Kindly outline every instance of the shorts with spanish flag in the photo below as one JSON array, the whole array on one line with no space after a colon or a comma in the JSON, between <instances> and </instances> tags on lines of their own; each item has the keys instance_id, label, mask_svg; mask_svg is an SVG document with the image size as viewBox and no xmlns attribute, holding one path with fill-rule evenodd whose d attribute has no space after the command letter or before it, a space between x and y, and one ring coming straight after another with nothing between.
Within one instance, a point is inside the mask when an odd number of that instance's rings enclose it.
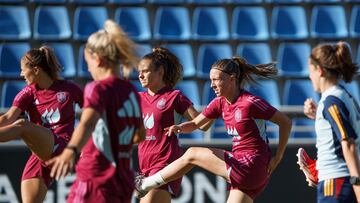
<instances>
[{"instance_id":1,"label":"shorts with spanish flag","mask_svg":"<svg viewBox=\"0 0 360 203\"><path fill-rule=\"evenodd\" d=\"M352 186L349 181L349 177L342 177L340 178L330 179L321 181L318 183L317 190L317 203L356 203L356 197Z\"/></svg>"}]
</instances>

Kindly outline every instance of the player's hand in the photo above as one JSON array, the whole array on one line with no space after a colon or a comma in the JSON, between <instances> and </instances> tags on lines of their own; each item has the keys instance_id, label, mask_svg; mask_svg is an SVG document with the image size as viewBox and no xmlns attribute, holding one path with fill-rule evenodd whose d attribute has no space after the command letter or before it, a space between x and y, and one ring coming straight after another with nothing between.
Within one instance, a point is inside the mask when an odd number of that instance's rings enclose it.
<instances>
[{"instance_id":1,"label":"player's hand","mask_svg":"<svg viewBox=\"0 0 360 203\"><path fill-rule=\"evenodd\" d=\"M304 113L307 117L311 119L315 119L316 117L317 104L310 98L307 98L304 103Z\"/></svg>"},{"instance_id":2,"label":"player's hand","mask_svg":"<svg viewBox=\"0 0 360 203\"><path fill-rule=\"evenodd\" d=\"M50 175L51 177L56 179L57 180L63 178L73 169L75 161L75 154L73 151L66 148L65 148L63 152L58 156L54 157L45 163L48 165L52 167Z\"/></svg>"},{"instance_id":3,"label":"player's hand","mask_svg":"<svg viewBox=\"0 0 360 203\"><path fill-rule=\"evenodd\" d=\"M172 125L172 126L166 128L163 130L167 131L166 134L167 136L171 136L173 132L174 133L176 134L181 133L181 131L182 131L180 126L176 125Z\"/></svg>"}]
</instances>

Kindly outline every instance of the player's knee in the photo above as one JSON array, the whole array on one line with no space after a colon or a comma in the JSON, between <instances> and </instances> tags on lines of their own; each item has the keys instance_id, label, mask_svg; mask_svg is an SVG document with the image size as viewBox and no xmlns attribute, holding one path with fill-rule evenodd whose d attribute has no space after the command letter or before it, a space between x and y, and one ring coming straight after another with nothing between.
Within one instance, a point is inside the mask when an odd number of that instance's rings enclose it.
<instances>
[{"instance_id":1,"label":"player's knee","mask_svg":"<svg viewBox=\"0 0 360 203\"><path fill-rule=\"evenodd\" d=\"M30 127L28 126L31 125L30 122L24 119L20 119L16 120L13 124L13 126L17 127L21 132L25 132L26 129ZM24 133L19 133L22 134Z\"/></svg>"},{"instance_id":2,"label":"player's knee","mask_svg":"<svg viewBox=\"0 0 360 203\"><path fill-rule=\"evenodd\" d=\"M183 157L183 158L186 163L190 163L190 164L194 163L197 157L198 152L198 148L194 147L190 147L185 153Z\"/></svg>"}]
</instances>

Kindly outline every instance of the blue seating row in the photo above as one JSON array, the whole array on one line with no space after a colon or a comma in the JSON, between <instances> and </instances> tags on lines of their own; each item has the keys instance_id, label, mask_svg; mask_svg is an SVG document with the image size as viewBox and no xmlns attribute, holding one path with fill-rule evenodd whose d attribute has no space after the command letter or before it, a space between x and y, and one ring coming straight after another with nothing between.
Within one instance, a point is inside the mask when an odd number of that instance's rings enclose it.
<instances>
[{"instance_id":1,"label":"blue seating row","mask_svg":"<svg viewBox=\"0 0 360 203\"><path fill-rule=\"evenodd\" d=\"M306 79L299 80L286 80L283 89L281 97L277 82L274 80L260 80L259 84L246 87L247 90L252 93L263 98L272 105L278 108L283 105L288 106L301 106L306 98L311 98L315 101L319 101L319 95L313 91L310 80ZM193 80L184 80L175 87L180 90L193 102L194 106L200 110L202 105L207 105L215 96L214 91L211 89L209 81L204 83L202 88L203 90L200 94L199 88L200 88L197 82ZM16 80L7 80L2 84L1 105L2 108L6 108L10 107L13 99L18 91L25 86L25 82ZM360 91L357 80L343 86L354 96L357 101L360 101ZM139 91L145 91L137 80L133 80L132 82Z\"/></svg>"},{"instance_id":2,"label":"blue seating row","mask_svg":"<svg viewBox=\"0 0 360 203\"><path fill-rule=\"evenodd\" d=\"M88 4L102 4L106 3L123 4L142 4L146 3L161 4L185 4L187 3L191 4L210 5L221 5L225 3L244 4L249 4L272 3L283 3L288 4L305 2L306 3L337 3L342 1L340 0L0 0L0 2L12 3L31 2L43 3L52 4L67 3L67 2L71 3ZM358 0L344 0L347 2L358 2Z\"/></svg>"},{"instance_id":3,"label":"blue seating row","mask_svg":"<svg viewBox=\"0 0 360 203\"><path fill-rule=\"evenodd\" d=\"M209 40L213 41L233 39L238 40L267 40L271 38L276 39L305 39L309 37L331 39L351 37L356 38L360 36L360 5L353 6L350 19L346 19L344 6L336 5L318 5L313 7L309 23L303 6L275 6L272 11L270 33L268 26L268 15L264 7L258 6L238 6L233 9L232 18L229 22L226 7L196 7L191 15L188 8L179 6L161 6L156 9L154 22L149 22L149 11L143 7L120 7L115 10L114 18L124 29L132 39L139 41L145 41L153 39L170 41L201 40ZM75 9L73 20L69 18L69 13L66 6L38 6L35 10L33 35L30 27L29 14L27 8L23 6L0 6L0 40L23 40L32 38L40 40L62 40L67 39L86 40L89 35L103 26L103 23L109 16L106 8L101 6L80 6ZM70 28L73 23L73 29Z\"/></svg>"},{"instance_id":4,"label":"blue seating row","mask_svg":"<svg viewBox=\"0 0 360 203\"><path fill-rule=\"evenodd\" d=\"M222 58L230 58L234 55L243 56L250 64L255 64L268 63L272 61L277 61L277 67L279 70L279 76L298 78L308 77L307 59L310 54L311 46L306 43L280 43L277 49L276 56L272 56L269 44L265 43L240 43L233 54L232 48L229 44L221 43L216 44L212 43L207 43L201 44L197 51L197 58L195 63L193 51L190 44L181 43L183 44L165 44L164 47L166 47L179 57L180 61L184 68L184 78L189 78L196 77L202 79L208 79L211 66L214 62ZM48 45L54 49L60 63L63 67L62 77L81 77L90 78L83 55L83 44L78 50L74 50L70 43L49 43ZM31 46L27 43L18 43L6 43L0 44L0 77L9 78L15 78L19 76L20 72L20 60L23 55ZM152 51L150 44L142 44L137 47L139 58ZM357 62L360 62L360 43L357 52ZM137 73L134 71L130 78L134 79L137 78ZM78 58L76 61L74 51L77 51Z\"/></svg>"}]
</instances>

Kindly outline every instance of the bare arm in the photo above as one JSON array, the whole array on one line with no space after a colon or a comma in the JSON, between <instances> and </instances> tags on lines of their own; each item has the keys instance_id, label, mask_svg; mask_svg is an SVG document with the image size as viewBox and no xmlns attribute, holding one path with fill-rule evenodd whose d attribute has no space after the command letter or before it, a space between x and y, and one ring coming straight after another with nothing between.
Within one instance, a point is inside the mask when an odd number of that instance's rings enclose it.
<instances>
[{"instance_id":1,"label":"bare arm","mask_svg":"<svg viewBox=\"0 0 360 203\"><path fill-rule=\"evenodd\" d=\"M178 125L174 125L164 129L167 131L167 135L171 135L173 132L176 133L189 133L202 126L206 124L211 121L211 120L207 118L202 114L201 113L193 119L193 120L182 123Z\"/></svg>"},{"instance_id":2,"label":"bare arm","mask_svg":"<svg viewBox=\"0 0 360 203\"><path fill-rule=\"evenodd\" d=\"M146 131L142 123L141 126L138 130L137 129L134 136L133 137L132 143L139 143L144 140L145 140Z\"/></svg>"},{"instance_id":3,"label":"bare arm","mask_svg":"<svg viewBox=\"0 0 360 203\"><path fill-rule=\"evenodd\" d=\"M20 115L22 111L20 108L13 106L6 112L6 113L0 116L0 127L2 127L13 123Z\"/></svg>"},{"instance_id":4,"label":"bare arm","mask_svg":"<svg viewBox=\"0 0 360 203\"><path fill-rule=\"evenodd\" d=\"M185 111L184 116L188 121L194 120L193 119L200 114L199 113L193 106L191 106ZM203 125L198 128L203 131L207 131L211 126L213 124L215 120L210 120L209 118L209 122L207 122Z\"/></svg>"},{"instance_id":5,"label":"bare arm","mask_svg":"<svg viewBox=\"0 0 360 203\"><path fill-rule=\"evenodd\" d=\"M71 139L67 146L73 146L78 153L86 143L94 130L97 122L101 115L94 109L90 108L85 108L81 116L80 122L74 131ZM74 164L75 151L68 148L65 148L63 152L58 156L53 158L46 163L49 165L53 165L50 176L54 177L58 180L66 176L69 171L73 168Z\"/></svg>"},{"instance_id":6,"label":"bare arm","mask_svg":"<svg viewBox=\"0 0 360 203\"><path fill-rule=\"evenodd\" d=\"M344 157L350 173L350 176L360 177L360 167L358 155L357 150L357 146L354 140L355 139L350 139L346 140L343 140L341 143L344 156ZM355 192L356 197L358 202L360 202L360 185L353 185L353 188Z\"/></svg>"},{"instance_id":7,"label":"bare arm","mask_svg":"<svg viewBox=\"0 0 360 203\"><path fill-rule=\"evenodd\" d=\"M284 114L279 111L277 111L270 119L270 121L278 125L279 127L279 142L277 150L275 157L273 157L269 165L268 170L269 173L272 173L280 162L282 158L285 151L292 125L292 121Z\"/></svg>"}]
</instances>

